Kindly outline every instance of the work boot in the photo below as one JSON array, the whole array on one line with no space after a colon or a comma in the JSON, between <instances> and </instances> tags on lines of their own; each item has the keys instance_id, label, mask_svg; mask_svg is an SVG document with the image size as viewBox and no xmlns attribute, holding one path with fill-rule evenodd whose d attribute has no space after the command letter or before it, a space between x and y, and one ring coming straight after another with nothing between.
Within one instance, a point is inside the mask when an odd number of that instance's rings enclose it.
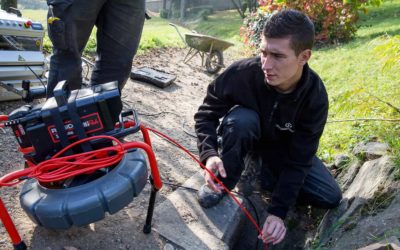
<instances>
[{"instance_id":1,"label":"work boot","mask_svg":"<svg viewBox=\"0 0 400 250\"><path fill-rule=\"evenodd\" d=\"M261 160L259 155L253 152L249 152L246 156L244 160L245 168L236 187L237 187L238 191L245 197L247 197L251 196L255 188L256 182L257 181L255 181L260 174L261 168Z\"/></svg>"},{"instance_id":2,"label":"work boot","mask_svg":"<svg viewBox=\"0 0 400 250\"><path fill-rule=\"evenodd\" d=\"M209 188L207 184L205 184L201 186L197 193L197 199L200 205L204 208L209 208L214 206L218 204L222 199L225 195L226 193L223 191L219 193L215 192Z\"/></svg>"}]
</instances>

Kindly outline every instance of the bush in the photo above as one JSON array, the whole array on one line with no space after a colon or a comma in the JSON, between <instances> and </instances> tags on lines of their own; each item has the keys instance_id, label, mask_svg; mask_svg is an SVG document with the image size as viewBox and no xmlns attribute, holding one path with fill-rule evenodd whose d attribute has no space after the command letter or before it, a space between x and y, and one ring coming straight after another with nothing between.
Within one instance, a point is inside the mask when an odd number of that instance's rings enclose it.
<instances>
[{"instance_id":1,"label":"bush","mask_svg":"<svg viewBox=\"0 0 400 250\"><path fill-rule=\"evenodd\" d=\"M333 0L326 0L322 1L316 0L309 0L305 1L288 1L287 7L300 10L307 14L314 23L316 31L316 41L331 42L347 41L353 37L357 29L356 24L359 17L357 8L351 4L346 4L341 1Z\"/></svg>"},{"instance_id":2,"label":"bush","mask_svg":"<svg viewBox=\"0 0 400 250\"><path fill-rule=\"evenodd\" d=\"M191 14L198 14L198 13L206 11L209 15L213 14L214 12L213 6L211 5L202 5L200 6L196 6L188 9L188 13Z\"/></svg>"},{"instance_id":3,"label":"bush","mask_svg":"<svg viewBox=\"0 0 400 250\"><path fill-rule=\"evenodd\" d=\"M165 9L161 9L160 12L160 17L166 19L167 19L169 15L169 11Z\"/></svg>"},{"instance_id":4,"label":"bush","mask_svg":"<svg viewBox=\"0 0 400 250\"><path fill-rule=\"evenodd\" d=\"M162 41L159 38L155 37L151 37L151 38L140 41L142 42L139 45L139 50L143 50L144 51L154 48L160 48L164 47L164 45Z\"/></svg>"},{"instance_id":5,"label":"bush","mask_svg":"<svg viewBox=\"0 0 400 250\"><path fill-rule=\"evenodd\" d=\"M400 35L392 36L385 35L374 40L373 43L377 43L377 44L374 48L374 52L381 60L383 67L383 69L388 70L394 67L396 67L400 68Z\"/></svg>"},{"instance_id":6,"label":"bush","mask_svg":"<svg viewBox=\"0 0 400 250\"><path fill-rule=\"evenodd\" d=\"M88 57L90 57L96 54L97 47L97 43L96 36L90 36L90 37L87 43L83 52L84 55Z\"/></svg>"},{"instance_id":7,"label":"bush","mask_svg":"<svg viewBox=\"0 0 400 250\"><path fill-rule=\"evenodd\" d=\"M244 23L240 30L240 35L245 38L244 39L244 43L248 45L253 48L255 48L260 45L261 39L261 35L264 24L269 17L270 17L272 13L267 12L263 12L260 8L257 12L253 12L249 14L247 18L245 18Z\"/></svg>"},{"instance_id":8,"label":"bush","mask_svg":"<svg viewBox=\"0 0 400 250\"><path fill-rule=\"evenodd\" d=\"M271 14L284 8L296 9L301 11L308 15L315 25L316 35L316 41L326 43L335 43L345 41L347 41L353 37L357 29L356 23L359 16L358 12L361 10L367 13L366 5L379 5L382 0L349 0L345 1L331 0L282 0L278 1L268 0L260 0L259 3L260 7L254 14L254 12L245 19L241 30L241 34L244 38L244 42L252 47L260 43L259 38L260 34L256 34L263 26L265 22Z\"/></svg>"},{"instance_id":9,"label":"bush","mask_svg":"<svg viewBox=\"0 0 400 250\"><path fill-rule=\"evenodd\" d=\"M213 14L214 12L213 7L209 5L201 5L203 6L199 6L193 7L188 9L187 13L187 17L197 19L207 20L209 15Z\"/></svg>"},{"instance_id":10,"label":"bush","mask_svg":"<svg viewBox=\"0 0 400 250\"><path fill-rule=\"evenodd\" d=\"M43 51L47 54L51 54L52 52L52 44L48 36L47 35L44 37L43 44Z\"/></svg>"}]
</instances>

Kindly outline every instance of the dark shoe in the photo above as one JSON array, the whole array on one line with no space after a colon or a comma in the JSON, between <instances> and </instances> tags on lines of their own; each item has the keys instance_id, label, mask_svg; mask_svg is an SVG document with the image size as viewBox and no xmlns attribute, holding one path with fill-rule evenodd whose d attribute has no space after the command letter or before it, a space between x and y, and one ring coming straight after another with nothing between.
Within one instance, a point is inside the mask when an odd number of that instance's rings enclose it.
<instances>
[{"instance_id":1,"label":"dark shoe","mask_svg":"<svg viewBox=\"0 0 400 250\"><path fill-rule=\"evenodd\" d=\"M254 190L254 188L251 180L245 179L246 178L241 178L239 182L236 186L239 194L241 194L245 197L247 197L251 196Z\"/></svg>"},{"instance_id":2,"label":"dark shoe","mask_svg":"<svg viewBox=\"0 0 400 250\"><path fill-rule=\"evenodd\" d=\"M211 190L208 186L208 185L205 184L201 186L197 193L197 199L200 205L204 208L209 208L214 206L217 205L224 196L226 193L224 192L218 193Z\"/></svg>"}]
</instances>

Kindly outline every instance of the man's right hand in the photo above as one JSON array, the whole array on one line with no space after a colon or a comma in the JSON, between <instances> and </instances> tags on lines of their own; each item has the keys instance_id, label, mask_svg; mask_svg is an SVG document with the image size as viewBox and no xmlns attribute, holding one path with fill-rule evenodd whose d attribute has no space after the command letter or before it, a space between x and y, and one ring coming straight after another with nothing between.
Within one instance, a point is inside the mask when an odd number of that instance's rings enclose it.
<instances>
[{"instance_id":1,"label":"man's right hand","mask_svg":"<svg viewBox=\"0 0 400 250\"><path fill-rule=\"evenodd\" d=\"M213 156L209 158L208 158L206 162L206 168L210 171L214 173L216 176L219 172L219 174L222 178L226 178L226 173L223 164L222 160L217 156ZM206 183L210 188L211 189L216 192L221 192L224 188L218 184L212 177L209 173L209 172L204 170L204 178Z\"/></svg>"},{"instance_id":2,"label":"man's right hand","mask_svg":"<svg viewBox=\"0 0 400 250\"><path fill-rule=\"evenodd\" d=\"M279 243L284 239L286 232L286 228L284 223L282 219L278 217L271 214L266 219L262 229L262 237L260 234L258 238L264 240L262 241L266 244L272 243L274 245L275 245Z\"/></svg>"}]
</instances>

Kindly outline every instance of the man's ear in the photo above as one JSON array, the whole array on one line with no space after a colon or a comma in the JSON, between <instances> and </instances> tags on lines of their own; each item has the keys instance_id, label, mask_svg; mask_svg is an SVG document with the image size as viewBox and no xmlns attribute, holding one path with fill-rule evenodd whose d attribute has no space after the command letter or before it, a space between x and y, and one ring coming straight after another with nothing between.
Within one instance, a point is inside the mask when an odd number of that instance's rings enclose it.
<instances>
[{"instance_id":1,"label":"man's ear","mask_svg":"<svg viewBox=\"0 0 400 250\"><path fill-rule=\"evenodd\" d=\"M299 54L298 58L299 64L303 66L307 63L310 58L312 53L311 49L307 49L303 51Z\"/></svg>"}]
</instances>

